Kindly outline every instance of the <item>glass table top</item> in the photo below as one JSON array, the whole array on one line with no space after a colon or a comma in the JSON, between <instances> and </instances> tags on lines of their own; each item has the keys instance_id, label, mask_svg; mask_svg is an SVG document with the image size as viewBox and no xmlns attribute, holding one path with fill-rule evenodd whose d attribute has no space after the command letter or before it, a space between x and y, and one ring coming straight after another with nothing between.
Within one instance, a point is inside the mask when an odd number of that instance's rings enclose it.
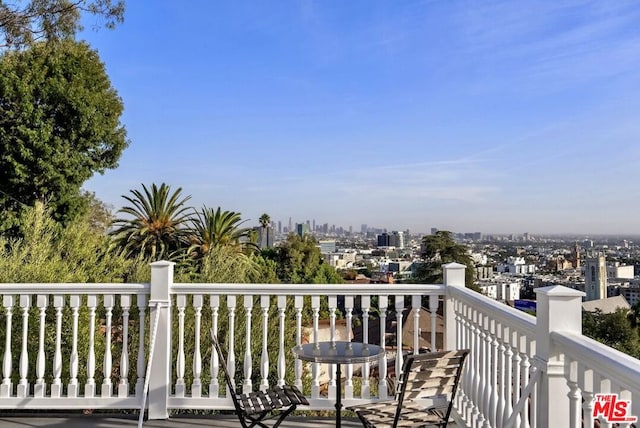
<instances>
[{"instance_id":1,"label":"glass table top","mask_svg":"<svg viewBox=\"0 0 640 428\"><path fill-rule=\"evenodd\" d=\"M384 351L380 346L357 342L335 341L311 343L297 346L292 349L295 355L301 360L319 363L348 364L351 363L363 363L375 360L381 356Z\"/></svg>"}]
</instances>

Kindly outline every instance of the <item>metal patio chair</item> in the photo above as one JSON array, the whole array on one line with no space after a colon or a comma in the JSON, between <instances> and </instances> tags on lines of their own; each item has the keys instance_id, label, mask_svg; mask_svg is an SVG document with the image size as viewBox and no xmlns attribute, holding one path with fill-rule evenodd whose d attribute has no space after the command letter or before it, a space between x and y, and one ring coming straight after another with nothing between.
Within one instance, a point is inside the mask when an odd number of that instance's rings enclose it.
<instances>
[{"instance_id":1,"label":"metal patio chair","mask_svg":"<svg viewBox=\"0 0 640 428\"><path fill-rule=\"evenodd\" d=\"M221 348L216 336L212 330L211 334L214 347L217 353L232 400L238 417L243 428L251 428L257 425L263 428L269 428L263 423L267 420L267 416L273 411L281 411L276 415L277 419L271 428L277 428L284 419L300 405L308 405L309 403L297 387L288 385L281 386L275 386L264 391L258 391L247 394L237 394L236 388L233 384L229 371L235 369L228 367Z\"/></svg>"},{"instance_id":2,"label":"metal patio chair","mask_svg":"<svg viewBox=\"0 0 640 428\"><path fill-rule=\"evenodd\" d=\"M470 351L458 350L427 353L408 356L404 363L402 373L396 386L396 395L394 400L354 406L347 409L356 412L365 428L410 427L446 427L450 417L455 395L465 359ZM446 404L428 406L424 404L424 399L445 399Z\"/></svg>"}]
</instances>

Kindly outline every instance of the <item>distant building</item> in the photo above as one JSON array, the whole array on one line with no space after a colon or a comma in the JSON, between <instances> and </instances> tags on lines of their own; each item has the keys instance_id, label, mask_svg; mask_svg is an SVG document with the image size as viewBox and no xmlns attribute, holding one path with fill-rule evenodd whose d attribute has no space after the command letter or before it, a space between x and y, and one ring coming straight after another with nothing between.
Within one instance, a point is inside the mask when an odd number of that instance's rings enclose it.
<instances>
[{"instance_id":1,"label":"distant building","mask_svg":"<svg viewBox=\"0 0 640 428\"><path fill-rule=\"evenodd\" d=\"M626 284L617 288L620 295L624 296L627 302L632 306L637 305L640 301L640 284L634 283L636 284Z\"/></svg>"},{"instance_id":2,"label":"distant building","mask_svg":"<svg viewBox=\"0 0 640 428\"><path fill-rule=\"evenodd\" d=\"M520 293L522 286L522 281L502 280L497 278L493 280L489 280L479 281L478 284L483 294L492 299L510 301L520 299Z\"/></svg>"},{"instance_id":3,"label":"distant building","mask_svg":"<svg viewBox=\"0 0 640 428\"><path fill-rule=\"evenodd\" d=\"M383 232L377 236L377 248L388 248L390 247L395 248L400 248L400 249L404 248L404 236L403 232L394 231L391 233Z\"/></svg>"},{"instance_id":4,"label":"distant building","mask_svg":"<svg viewBox=\"0 0 640 428\"><path fill-rule=\"evenodd\" d=\"M597 300L607 298L607 273L606 260L603 254L599 253L596 257L588 257L585 262L585 292L586 294L585 301Z\"/></svg>"},{"instance_id":5,"label":"distant building","mask_svg":"<svg viewBox=\"0 0 640 428\"><path fill-rule=\"evenodd\" d=\"M487 279L491 279L493 276L493 267L491 266L476 266L475 269L476 275L476 279L478 280Z\"/></svg>"},{"instance_id":6,"label":"distant building","mask_svg":"<svg viewBox=\"0 0 640 428\"><path fill-rule=\"evenodd\" d=\"M297 224L296 225L296 234L301 237L302 237L307 234L309 234L309 225L306 223L299 223Z\"/></svg>"},{"instance_id":7,"label":"distant building","mask_svg":"<svg viewBox=\"0 0 640 428\"><path fill-rule=\"evenodd\" d=\"M336 241L334 240L320 240L318 246L320 250L321 254L325 254L332 253L336 252Z\"/></svg>"},{"instance_id":8,"label":"distant building","mask_svg":"<svg viewBox=\"0 0 640 428\"><path fill-rule=\"evenodd\" d=\"M505 263L501 263L498 267L498 272L503 273L507 273L517 275L522 275L531 274L535 273L537 269L535 265L526 263L524 257L509 257Z\"/></svg>"},{"instance_id":9,"label":"distant building","mask_svg":"<svg viewBox=\"0 0 640 428\"><path fill-rule=\"evenodd\" d=\"M604 314L615 313L619 309L623 309L627 310L631 309L631 305L627 301L622 295L617 296L595 300L583 302L582 306L584 311L590 312L594 312L597 310Z\"/></svg>"},{"instance_id":10,"label":"distant building","mask_svg":"<svg viewBox=\"0 0 640 428\"><path fill-rule=\"evenodd\" d=\"M618 262L616 262L607 266L607 278L624 279L634 279L634 265L622 265Z\"/></svg>"},{"instance_id":11,"label":"distant building","mask_svg":"<svg viewBox=\"0 0 640 428\"><path fill-rule=\"evenodd\" d=\"M274 229L271 227L264 227L261 226L253 228L258 232L258 240L257 244L260 249L268 248L273 247L275 241L274 236Z\"/></svg>"}]
</instances>

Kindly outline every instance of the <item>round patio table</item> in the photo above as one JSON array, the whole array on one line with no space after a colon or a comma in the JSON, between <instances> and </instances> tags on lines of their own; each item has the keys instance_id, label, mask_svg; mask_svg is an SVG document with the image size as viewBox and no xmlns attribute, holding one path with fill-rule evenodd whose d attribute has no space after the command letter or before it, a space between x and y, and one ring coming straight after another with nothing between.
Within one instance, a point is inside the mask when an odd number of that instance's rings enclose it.
<instances>
[{"instance_id":1,"label":"round patio table","mask_svg":"<svg viewBox=\"0 0 640 428\"><path fill-rule=\"evenodd\" d=\"M336 372L337 376L336 389L336 427L341 428L341 411L342 407L341 398L341 364L350 364L365 363L373 361L377 359L383 354L384 350L381 346L357 342L335 341L325 341L306 344L294 347L293 352L298 359L316 363L321 363L336 364Z\"/></svg>"}]
</instances>

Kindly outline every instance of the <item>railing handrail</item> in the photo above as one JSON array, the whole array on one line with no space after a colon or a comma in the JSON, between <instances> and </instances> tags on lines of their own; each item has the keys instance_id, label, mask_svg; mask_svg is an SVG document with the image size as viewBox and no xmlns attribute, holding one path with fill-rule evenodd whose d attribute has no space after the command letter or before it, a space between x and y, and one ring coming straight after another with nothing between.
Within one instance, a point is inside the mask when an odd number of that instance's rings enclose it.
<instances>
[{"instance_id":1,"label":"railing handrail","mask_svg":"<svg viewBox=\"0 0 640 428\"><path fill-rule=\"evenodd\" d=\"M47 294L80 294L84 295L91 294L137 294L150 293L150 283L0 283L0 294L36 294L40 293Z\"/></svg>"},{"instance_id":2,"label":"railing handrail","mask_svg":"<svg viewBox=\"0 0 640 428\"><path fill-rule=\"evenodd\" d=\"M487 313L491 313L491 316L498 321L509 326L513 326L516 330L531 337L535 337L536 333L536 317L489 298L484 295L463 287L448 287L447 291L454 297L470 303L475 307Z\"/></svg>"},{"instance_id":3,"label":"railing handrail","mask_svg":"<svg viewBox=\"0 0 640 428\"><path fill-rule=\"evenodd\" d=\"M640 391L637 381L640 370L640 360L639 360L590 338L585 336L566 332L551 332L551 339L558 345L563 354L567 355L573 359L597 371L601 374L606 373L607 378L615 381L618 385L627 387L630 390Z\"/></svg>"},{"instance_id":4,"label":"railing handrail","mask_svg":"<svg viewBox=\"0 0 640 428\"><path fill-rule=\"evenodd\" d=\"M308 296L341 295L355 296L364 295L382 295L391 296L396 294L400 295L418 295L425 296L445 294L445 287L441 284L367 284L363 285L357 284L257 284L235 283L174 283L171 289L172 294L205 294L257 295L266 294L278 296L304 295Z\"/></svg>"}]
</instances>

